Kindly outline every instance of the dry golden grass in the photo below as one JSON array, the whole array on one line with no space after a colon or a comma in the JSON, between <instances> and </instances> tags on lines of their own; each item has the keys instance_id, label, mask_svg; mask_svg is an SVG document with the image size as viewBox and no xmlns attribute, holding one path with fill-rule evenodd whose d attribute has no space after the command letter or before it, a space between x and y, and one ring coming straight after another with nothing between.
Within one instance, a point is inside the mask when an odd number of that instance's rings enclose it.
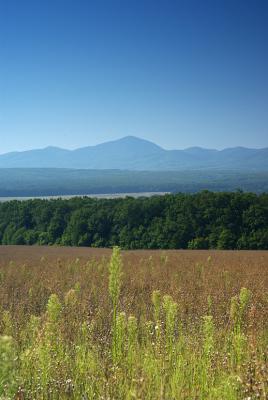
<instances>
[{"instance_id":1,"label":"dry golden grass","mask_svg":"<svg viewBox=\"0 0 268 400\"><path fill-rule=\"evenodd\" d=\"M240 290L244 287L251 291L252 295L248 311L243 322L243 329L248 341L247 355L252 351L252 357L256 357L254 368L266 368L264 350L268 343L268 251L148 251L123 251L123 275L118 310L137 317L140 328L140 338L146 335L145 328L147 321L154 320L154 311L151 299L154 290L160 290L162 294L169 294L177 304L180 323L192 349L198 358L202 329L202 316L212 315L217 343L224 343L224 336L228 329L232 332L230 316L231 298L239 294ZM81 331L81 321L91 326L91 339L98 350L99 357L104 359L103 364L105 378L110 389L108 398L117 398L114 393L110 375L105 376L109 363L111 338L112 308L108 288L108 265L112 250L104 249L10 246L0 246L0 334L7 334L13 337L22 352L25 341L25 334L31 315L39 316L45 321L48 300L52 294L57 294L61 303L66 305L62 312L59 334L66 346L70 346L78 340L77 333ZM246 378L247 370L253 367L248 360L241 375L245 377L245 393L251 393L247 386L252 377ZM261 399L266 399L266 389L251 389L254 396L261 392ZM138 398L154 398L153 390L150 396L147 387ZM4 311L8 311L12 322L9 328ZM76 291L79 301L72 300L73 288L80 289ZM190 399L192 391L185 391L181 398ZM222 363L226 355L215 352L215 360L220 357ZM214 396L204 386L203 393L210 393L210 400ZM159 399L170 398L159 394ZM260 379L264 386L266 377ZM123 383L120 390L126 390ZM197 399L206 398L204 394Z\"/></svg>"},{"instance_id":2,"label":"dry golden grass","mask_svg":"<svg viewBox=\"0 0 268 400\"><path fill-rule=\"evenodd\" d=\"M211 311L217 324L223 325L227 323L231 297L239 293L241 288L245 287L252 291L253 295L255 327L268 323L268 251L192 251L188 250L176 251L141 251L123 251L123 278L122 291L120 299L120 308L129 313L151 317L151 295L153 291L159 289L162 293L171 295L180 306L180 316L188 323L207 313L208 304L207 300L209 295L213 304ZM108 249L71 248L55 247L0 246L0 269L1 273L0 302L2 308L11 310L17 321L25 322L25 314L32 313L38 315L44 311L49 297L53 293L57 293L61 299L78 281L81 286L81 294L80 313L94 315L95 311L105 316L110 308L110 303L107 293L108 280L107 263L112 251Z\"/></svg>"}]
</instances>

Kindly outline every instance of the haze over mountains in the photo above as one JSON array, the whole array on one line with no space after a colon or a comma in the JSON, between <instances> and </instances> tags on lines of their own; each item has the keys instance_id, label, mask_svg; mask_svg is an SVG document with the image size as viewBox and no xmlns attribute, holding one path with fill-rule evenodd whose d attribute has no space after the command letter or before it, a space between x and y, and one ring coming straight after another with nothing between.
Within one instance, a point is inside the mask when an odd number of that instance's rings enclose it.
<instances>
[{"instance_id":1,"label":"haze over mountains","mask_svg":"<svg viewBox=\"0 0 268 400\"><path fill-rule=\"evenodd\" d=\"M219 150L204 149L199 147L194 147L183 150L166 150L155 144L149 141L132 136L128 136L121 139L104 143L98 145L81 148L74 150L68 150L55 147L19 152L13 152L0 155L0 168L61 168L84 169L103 169L140 170L157 171L197 169L220 169L268 171L268 148L258 149L253 149L238 147Z\"/></svg>"}]
</instances>

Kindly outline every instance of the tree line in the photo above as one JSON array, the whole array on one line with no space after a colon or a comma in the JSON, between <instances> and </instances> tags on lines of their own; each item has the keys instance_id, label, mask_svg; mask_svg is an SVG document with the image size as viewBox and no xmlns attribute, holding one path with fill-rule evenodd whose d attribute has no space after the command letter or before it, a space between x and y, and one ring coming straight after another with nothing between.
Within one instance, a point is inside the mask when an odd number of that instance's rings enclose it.
<instances>
[{"instance_id":1,"label":"tree line","mask_svg":"<svg viewBox=\"0 0 268 400\"><path fill-rule=\"evenodd\" d=\"M227 192L217 193L205 191L196 194L176 194L146 198L93 199L88 197L70 199L13 201L0 203L0 243L4 245L52 245L75 246L110 247L117 245L125 249L261 249L268 249L268 193L260 194L237 192Z\"/></svg>"}]
</instances>

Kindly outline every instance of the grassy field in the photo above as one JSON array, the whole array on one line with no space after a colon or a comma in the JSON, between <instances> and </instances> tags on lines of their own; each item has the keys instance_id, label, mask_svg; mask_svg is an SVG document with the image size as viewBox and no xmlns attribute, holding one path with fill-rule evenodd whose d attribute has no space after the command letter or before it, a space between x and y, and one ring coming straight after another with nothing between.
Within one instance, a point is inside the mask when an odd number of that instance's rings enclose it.
<instances>
[{"instance_id":1,"label":"grassy field","mask_svg":"<svg viewBox=\"0 0 268 400\"><path fill-rule=\"evenodd\" d=\"M0 246L0 399L130 399L168 399L205 399L217 400L241 399L268 399L268 251L128 251L121 254L119 250L98 249L13 246Z\"/></svg>"}]
</instances>

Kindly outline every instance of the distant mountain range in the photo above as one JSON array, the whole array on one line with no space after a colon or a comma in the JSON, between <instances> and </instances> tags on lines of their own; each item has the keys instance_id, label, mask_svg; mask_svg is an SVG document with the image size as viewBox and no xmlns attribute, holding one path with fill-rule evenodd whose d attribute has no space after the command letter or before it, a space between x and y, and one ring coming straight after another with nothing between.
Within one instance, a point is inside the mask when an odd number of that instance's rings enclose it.
<instances>
[{"instance_id":1,"label":"distant mountain range","mask_svg":"<svg viewBox=\"0 0 268 400\"><path fill-rule=\"evenodd\" d=\"M84 169L99 169L142 170L153 171L211 169L268 171L268 148L256 149L252 149L241 147L229 148L222 150L217 150L205 149L198 147L193 147L183 150L166 150L155 144L149 141L132 136L128 136L121 139L104 143L98 145L81 148L74 150L68 150L55 147L19 152L13 152L0 155L0 168L61 168Z\"/></svg>"}]
</instances>

